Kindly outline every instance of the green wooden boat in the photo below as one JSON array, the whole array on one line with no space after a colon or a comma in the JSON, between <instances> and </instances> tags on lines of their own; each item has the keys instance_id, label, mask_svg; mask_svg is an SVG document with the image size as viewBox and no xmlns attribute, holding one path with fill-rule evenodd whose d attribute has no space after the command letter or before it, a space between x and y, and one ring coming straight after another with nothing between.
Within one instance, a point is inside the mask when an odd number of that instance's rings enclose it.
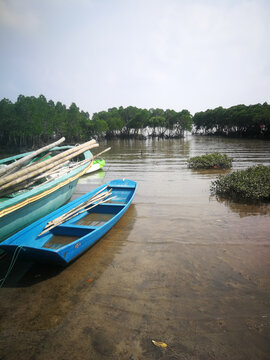
<instances>
[{"instance_id":1,"label":"green wooden boat","mask_svg":"<svg viewBox=\"0 0 270 360\"><path fill-rule=\"evenodd\" d=\"M45 179L40 184L9 194L10 195L0 197L0 242L26 226L55 210L66 203L71 197L77 184L78 180L93 164L93 157L90 150L85 150L80 156L80 163L62 174L58 173L50 178ZM50 149L50 154L43 154L30 161L44 161L55 154L73 147L69 146L61 146ZM0 167L18 160L31 153L26 153L0 160Z\"/></svg>"},{"instance_id":2,"label":"green wooden boat","mask_svg":"<svg viewBox=\"0 0 270 360\"><path fill-rule=\"evenodd\" d=\"M105 165L105 160L103 159L95 159L92 166L87 170L86 174L90 174L97 171L101 170Z\"/></svg>"}]
</instances>

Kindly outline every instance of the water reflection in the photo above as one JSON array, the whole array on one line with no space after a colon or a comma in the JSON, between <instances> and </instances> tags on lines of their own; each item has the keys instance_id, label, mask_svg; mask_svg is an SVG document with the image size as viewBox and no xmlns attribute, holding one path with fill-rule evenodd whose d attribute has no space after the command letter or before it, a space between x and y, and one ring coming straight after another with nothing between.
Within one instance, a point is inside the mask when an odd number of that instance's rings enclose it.
<instances>
[{"instance_id":1,"label":"water reflection","mask_svg":"<svg viewBox=\"0 0 270 360\"><path fill-rule=\"evenodd\" d=\"M258 202L244 203L244 202L229 200L215 195L215 199L220 203L228 207L232 212L237 213L240 217L240 218L248 216L263 216L270 215L270 206L268 203Z\"/></svg>"},{"instance_id":2,"label":"water reflection","mask_svg":"<svg viewBox=\"0 0 270 360\"><path fill-rule=\"evenodd\" d=\"M233 159L233 169L243 169L256 164L260 164L267 165L270 163L269 158L269 154L270 148L269 141L260 140L252 139L254 140L246 139L228 139L213 137L195 136L192 141L192 145L190 153L190 157L201 155L208 153L216 152L220 152L227 155Z\"/></svg>"},{"instance_id":3,"label":"water reflection","mask_svg":"<svg viewBox=\"0 0 270 360\"><path fill-rule=\"evenodd\" d=\"M91 174L86 174L79 179L78 184L83 184L93 181L103 179L105 177L106 173L103 169L101 169Z\"/></svg>"},{"instance_id":4,"label":"water reflection","mask_svg":"<svg viewBox=\"0 0 270 360\"><path fill-rule=\"evenodd\" d=\"M107 268L113 265L114 259L121 250L128 238L129 234L132 230L135 223L137 214L135 206L132 203L127 212L113 228L97 243L79 258L74 262L64 269L57 266L17 261L15 269L7 280L4 287L6 292L6 296L0 298L0 304L10 303L6 314L2 314L1 323L1 327L7 327L10 313L17 317L17 327L30 331L54 328L62 322L69 312L73 310L83 299L102 275ZM6 258L1 264L1 276L8 265L10 259ZM12 293L6 291L12 288L17 289L18 295L17 299L11 299ZM20 320L20 313L27 314L28 321L25 324L24 317ZM25 288L29 289L26 291L22 290Z\"/></svg>"}]
</instances>

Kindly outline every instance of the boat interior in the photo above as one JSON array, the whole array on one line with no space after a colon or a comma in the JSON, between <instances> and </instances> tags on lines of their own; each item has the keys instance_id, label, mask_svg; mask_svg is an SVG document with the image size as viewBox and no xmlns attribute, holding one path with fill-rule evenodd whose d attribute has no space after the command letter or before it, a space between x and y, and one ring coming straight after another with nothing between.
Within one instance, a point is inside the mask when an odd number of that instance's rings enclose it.
<instances>
[{"instance_id":1,"label":"boat interior","mask_svg":"<svg viewBox=\"0 0 270 360\"><path fill-rule=\"evenodd\" d=\"M123 189L112 188L112 198L109 202L100 204L90 209L79 214L62 224L58 225L43 235L42 236L42 248L58 249L71 243L84 236L89 234L107 223L123 209L130 199L133 192L129 188Z\"/></svg>"}]
</instances>

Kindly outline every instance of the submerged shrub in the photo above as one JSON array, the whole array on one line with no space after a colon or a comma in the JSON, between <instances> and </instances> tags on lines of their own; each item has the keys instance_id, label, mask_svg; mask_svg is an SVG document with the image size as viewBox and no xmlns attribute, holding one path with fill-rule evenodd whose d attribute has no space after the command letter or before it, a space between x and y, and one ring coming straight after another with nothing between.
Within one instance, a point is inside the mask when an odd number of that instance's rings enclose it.
<instances>
[{"instance_id":1,"label":"submerged shrub","mask_svg":"<svg viewBox=\"0 0 270 360\"><path fill-rule=\"evenodd\" d=\"M214 194L235 199L246 200L270 200L270 166L258 165L249 168L245 170L240 170L224 176L219 176L216 180L212 182L210 190Z\"/></svg>"},{"instance_id":2,"label":"submerged shrub","mask_svg":"<svg viewBox=\"0 0 270 360\"><path fill-rule=\"evenodd\" d=\"M218 169L223 169L230 168L232 165L232 158L229 158L226 154L222 154L217 152L216 153L212 153L200 156L196 156L189 159L188 161L188 165L190 168L199 169L213 169L211 168Z\"/></svg>"}]
</instances>

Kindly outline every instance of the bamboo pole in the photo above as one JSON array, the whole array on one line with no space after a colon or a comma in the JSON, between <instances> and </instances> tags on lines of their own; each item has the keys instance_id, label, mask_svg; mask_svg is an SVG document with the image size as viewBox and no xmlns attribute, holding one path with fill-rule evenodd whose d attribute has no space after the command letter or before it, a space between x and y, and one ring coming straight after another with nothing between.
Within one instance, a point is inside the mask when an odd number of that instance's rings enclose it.
<instances>
[{"instance_id":1,"label":"bamboo pole","mask_svg":"<svg viewBox=\"0 0 270 360\"><path fill-rule=\"evenodd\" d=\"M58 165L51 169L46 172L39 175L34 179L38 180L44 178L46 178L51 175L58 172L59 170L59 168L63 168L63 170L70 169L72 168L67 164L69 163L69 160L65 162ZM81 165L83 165L84 162L88 162L89 160L90 159L86 159L86 160L78 162L78 166ZM67 169L66 165L67 165L69 166Z\"/></svg>"},{"instance_id":2,"label":"bamboo pole","mask_svg":"<svg viewBox=\"0 0 270 360\"><path fill-rule=\"evenodd\" d=\"M93 144L97 144L95 139L94 141L94 139L90 141L79 145L77 145L67 150L60 153L61 154L56 155L53 157L44 161L40 164L34 164L36 163L31 164L27 171L31 171L34 170L37 168L42 168L43 166L47 166L48 164L53 163L57 161L66 157L69 157L70 154L75 154L71 158L76 156L89 149L96 146L92 146ZM83 151L77 152L82 149L84 149Z\"/></svg>"},{"instance_id":3,"label":"bamboo pole","mask_svg":"<svg viewBox=\"0 0 270 360\"><path fill-rule=\"evenodd\" d=\"M63 214L57 218L47 223L46 227L44 228L47 228L56 223L59 221L63 221L62 220L67 218L74 213L78 211L83 207L87 206L88 204L93 203L96 199L100 199L100 197L102 197L106 196L107 192L105 192L104 191L103 196L101 192L106 189L107 186L106 186L94 195L89 199L82 203L81 203L74 208ZM112 190L108 191L111 192L111 191ZM98 194L99 193L101 194Z\"/></svg>"},{"instance_id":4,"label":"bamboo pole","mask_svg":"<svg viewBox=\"0 0 270 360\"><path fill-rule=\"evenodd\" d=\"M5 185L0 186L0 191L18 184L26 180L27 179L35 177L37 175L38 175L43 172L49 170L54 167L54 166L64 162L76 156L77 156L88 149L89 147L85 148L83 148L77 152L73 154L70 154L70 155L63 159L61 159L54 163L52 163L46 166L31 172L30 174L27 174L17 179L13 180L8 183L4 184ZM90 148L94 147L100 146L97 144L93 144ZM92 159L89 159L89 163L91 160Z\"/></svg>"},{"instance_id":5,"label":"bamboo pole","mask_svg":"<svg viewBox=\"0 0 270 360\"><path fill-rule=\"evenodd\" d=\"M35 164L42 162L45 158L51 155L53 153L50 151L48 152L43 156L39 159L35 161ZM34 164L31 163L25 166L28 167Z\"/></svg>"},{"instance_id":6,"label":"bamboo pole","mask_svg":"<svg viewBox=\"0 0 270 360\"><path fill-rule=\"evenodd\" d=\"M47 172L38 176L36 179L40 179L40 178L52 175L55 171L56 172L55 170L59 169L64 164L59 164L61 165L56 166L51 170L50 170ZM69 170L67 172L72 170L78 167L79 166L83 165L89 161L87 158L86 160L84 160L74 164L71 163L69 166ZM94 159L98 157L102 154L112 149L110 147L93 156L93 160Z\"/></svg>"},{"instance_id":7,"label":"bamboo pole","mask_svg":"<svg viewBox=\"0 0 270 360\"><path fill-rule=\"evenodd\" d=\"M50 231L57 226L60 225L65 222L72 219L74 217L85 211L87 211L99 205L107 202L116 197L111 197L104 200L103 199L99 201L95 204L88 208L85 208L78 212L73 214L73 215L66 219L61 219L63 220L56 223L47 228L42 232L37 236L40 236L49 231Z\"/></svg>"},{"instance_id":8,"label":"bamboo pole","mask_svg":"<svg viewBox=\"0 0 270 360\"><path fill-rule=\"evenodd\" d=\"M70 183L74 182L76 180L81 176L85 174L93 164L93 158L91 162L91 163L77 173L71 177L68 178L63 181L59 181L55 186L50 187L43 191L42 191L37 194L33 196L28 197L16 204L0 210L0 218L21 208L29 204L39 200L54 192Z\"/></svg>"},{"instance_id":9,"label":"bamboo pole","mask_svg":"<svg viewBox=\"0 0 270 360\"><path fill-rule=\"evenodd\" d=\"M15 162L8 165L4 168L0 170L0 176L2 176L7 173L14 170L15 168L20 167L27 162L39 154L45 151L47 151L56 146L60 144L65 141L65 138L63 136L62 138L55 142L39 149L36 151L32 152L32 153L21 158Z\"/></svg>"},{"instance_id":10,"label":"bamboo pole","mask_svg":"<svg viewBox=\"0 0 270 360\"><path fill-rule=\"evenodd\" d=\"M78 211L82 208L92 203L98 199L99 199L102 197L104 197L111 193L112 189L103 193L101 192L107 188L107 186L106 186L100 190L96 193L90 198L84 202L78 205L74 208L73 208L66 213L53 220L47 224L47 226L54 223L60 219L66 218L70 216L73 213Z\"/></svg>"},{"instance_id":11,"label":"bamboo pole","mask_svg":"<svg viewBox=\"0 0 270 360\"><path fill-rule=\"evenodd\" d=\"M36 179L28 179L21 183L17 186L10 188L9 188L6 190L0 191L0 197L7 197L7 196L16 192L22 191L29 188L32 185L36 182Z\"/></svg>"},{"instance_id":12,"label":"bamboo pole","mask_svg":"<svg viewBox=\"0 0 270 360\"><path fill-rule=\"evenodd\" d=\"M111 148L110 146L109 148L108 148L97 154L93 156L94 159L98 157L102 154L112 149Z\"/></svg>"},{"instance_id":13,"label":"bamboo pole","mask_svg":"<svg viewBox=\"0 0 270 360\"><path fill-rule=\"evenodd\" d=\"M89 161L89 159L85 159L85 160L72 164L74 163L72 163L66 167L65 166L63 167L64 164L61 164L55 167L47 172L40 175L35 178L36 181L45 177L46 178L49 176L58 175L57 177L63 176L79 167L88 163ZM56 177L52 178L50 178L36 187L41 186L47 183L56 179ZM60 167L62 171L60 173Z\"/></svg>"},{"instance_id":14,"label":"bamboo pole","mask_svg":"<svg viewBox=\"0 0 270 360\"><path fill-rule=\"evenodd\" d=\"M60 217L56 221L54 220L46 229L48 232L48 228L55 227L55 226L67 221L71 219L75 216L83 211L85 211L89 208L88 207L94 204L94 202L98 202L94 205L96 205L103 201L108 195L110 194L106 193L103 195L95 198L91 200L93 201L87 202L83 205Z\"/></svg>"},{"instance_id":15,"label":"bamboo pole","mask_svg":"<svg viewBox=\"0 0 270 360\"><path fill-rule=\"evenodd\" d=\"M66 157L73 153L77 152L81 149L96 144L96 140L92 140L90 141L85 143L78 146L76 146L57 155L49 159L37 164L34 163L28 167L21 170L20 170L14 174L2 177L0 180L0 186L13 180L14 178L18 178L23 175L28 174L32 171L35 171L36 169L40 169L48 165L49 164L56 162L58 160ZM77 156L78 155L75 155L70 158Z\"/></svg>"},{"instance_id":16,"label":"bamboo pole","mask_svg":"<svg viewBox=\"0 0 270 360\"><path fill-rule=\"evenodd\" d=\"M56 179L56 177L49 179L45 181L40 184L35 185L36 182L41 179L53 175L53 174L58 175L57 178L65 175L69 172L89 162L89 158L84 160L76 163L71 163L70 167L65 167L65 162L63 165L62 163L56 166L52 169L44 173L33 178L28 179L18 184L17 186L9 188L6 190L0 191L0 197L4 197L8 195L17 191L26 189L33 185L37 188L52 181ZM62 167L63 167L61 174L58 169Z\"/></svg>"},{"instance_id":17,"label":"bamboo pole","mask_svg":"<svg viewBox=\"0 0 270 360\"><path fill-rule=\"evenodd\" d=\"M71 219L81 213L87 210L89 210L98 205L101 203L104 203L112 199L113 197L109 198L109 197L111 193L112 189L103 193L101 192L107 188L107 186L103 188L89 199L82 203L78 205L77 206L66 213L51 221L47 223L47 224L44 229L39 235L40 236L45 233L51 230L55 227Z\"/></svg>"},{"instance_id":18,"label":"bamboo pole","mask_svg":"<svg viewBox=\"0 0 270 360\"><path fill-rule=\"evenodd\" d=\"M31 178L45 171L49 170L55 166L64 162L79 155L89 149L100 146L98 145L100 144L94 144L83 147L77 147L79 150L70 154L66 156L62 156L60 159L56 160L56 155L54 158L50 159L47 160L42 163L34 165L31 169L31 171L29 168L19 171L15 174L14 175L16 175L16 179L13 175L5 177L5 181L0 181L0 191L4 189L17 184L29 178ZM63 154L58 154L61 155ZM90 158L89 161L91 160Z\"/></svg>"}]
</instances>

